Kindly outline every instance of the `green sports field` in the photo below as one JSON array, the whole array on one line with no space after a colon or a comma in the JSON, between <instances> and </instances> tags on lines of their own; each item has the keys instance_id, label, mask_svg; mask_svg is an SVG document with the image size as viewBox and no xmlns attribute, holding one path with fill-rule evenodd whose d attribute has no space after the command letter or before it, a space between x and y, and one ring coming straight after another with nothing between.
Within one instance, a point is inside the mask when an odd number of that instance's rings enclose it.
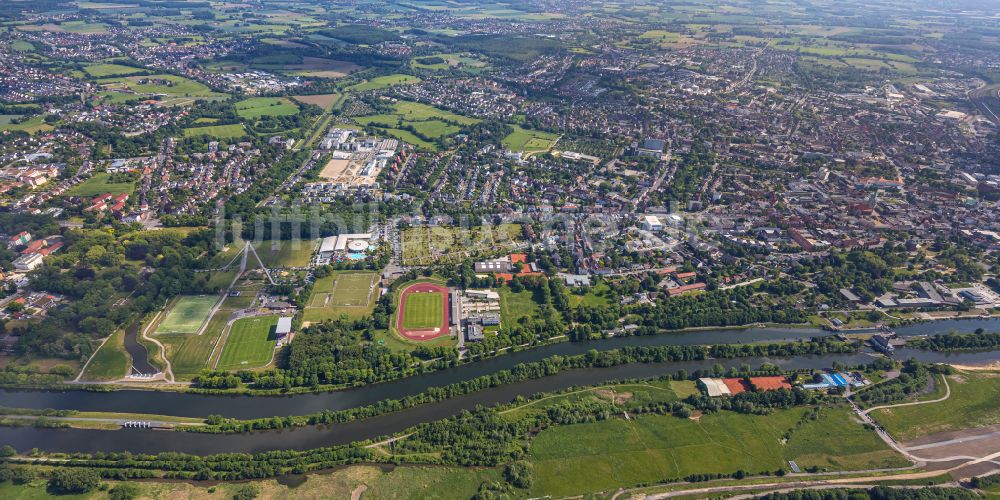
<instances>
[{"instance_id":1,"label":"green sports field","mask_svg":"<svg viewBox=\"0 0 1000 500\"><path fill-rule=\"evenodd\" d=\"M315 282L310 300L303 313L303 322L318 322L330 319L335 319L345 315L350 318L359 318L370 314L375 305L375 291L371 286L373 280L377 275L371 272L340 272L319 279Z\"/></svg>"},{"instance_id":2,"label":"green sports field","mask_svg":"<svg viewBox=\"0 0 1000 500\"><path fill-rule=\"evenodd\" d=\"M185 296L180 298L171 308L163 320L158 326L156 332L157 334L176 333L196 333L207 318L219 298L213 295L205 296Z\"/></svg>"},{"instance_id":3,"label":"green sports field","mask_svg":"<svg viewBox=\"0 0 1000 500\"><path fill-rule=\"evenodd\" d=\"M217 366L217 370L231 370L255 368L268 364L271 360L273 353L276 339L273 332L278 320L277 315L257 318L244 318L233 323Z\"/></svg>"},{"instance_id":4,"label":"green sports field","mask_svg":"<svg viewBox=\"0 0 1000 500\"><path fill-rule=\"evenodd\" d=\"M413 293L406 295L403 310L403 328L413 330L427 329L440 327L443 321L443 298L441 293L433 292L435 293Z\"/></svg>"}]
</instances>

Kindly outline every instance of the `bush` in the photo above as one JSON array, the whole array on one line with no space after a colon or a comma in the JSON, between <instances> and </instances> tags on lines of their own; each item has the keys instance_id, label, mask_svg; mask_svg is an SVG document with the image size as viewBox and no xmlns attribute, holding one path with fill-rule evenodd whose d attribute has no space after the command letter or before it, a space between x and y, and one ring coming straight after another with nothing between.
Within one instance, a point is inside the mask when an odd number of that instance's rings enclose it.
<instances>
[{"instance_id":1,"label":"bush","mask_svg":"<svg viewBox=\"0 0 1000 500\"><path fill-rule=\"evenodd\" d=\"M109 491L109 500L133 500L139 496L139 490L138 486L132 483L120 483Z\"/></svg>"},{"instance_id":2,"label":"bush","mask_svg":"<svg viewBox=\"0 0 1000 500\"><path fill-rule=\"evenodd\" d=\"M247 484L240 486L236 491L233 496L233 500L252 500L256 498L260 493L260 489L257 485L253 484Z\"/></svg>"}]
</instances>

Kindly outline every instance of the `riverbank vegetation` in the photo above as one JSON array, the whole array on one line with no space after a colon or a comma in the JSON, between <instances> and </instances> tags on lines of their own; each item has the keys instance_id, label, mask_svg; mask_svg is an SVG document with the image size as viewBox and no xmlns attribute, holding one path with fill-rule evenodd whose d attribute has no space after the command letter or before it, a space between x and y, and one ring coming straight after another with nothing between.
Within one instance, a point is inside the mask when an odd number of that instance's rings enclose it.
<instances>
[{"instance_id":1,"label":"riverbank vegetation","mask_svg":"<svg viewBox=\"0 0 1000 500\"><path fill-rule=\"evenodd\" d=\"M248 454L223 454L201 457L178 453L144 454L121 453L20 455L5 447L6 470L35 470L47 477L81 475L116 481L140 478L234 481L304 473L359 463L431 464L466 467L463 474L478 478L477 493L486 497L499 494L513 497L585 493L603 489L602 474L580 476L573 471L604 470L616 485L636 486L661 483L698 482L722 478L742 479L760 475L784 476L786 460L796 460L803 469L816 473L865 467L897 467L907 464L867 428L850 419L850 409L834 398L801 389L747 392L726 405L700 395L688 379L701 375L745 376L782 373L776 366L756 369L743 368L690 374L682 372L656 379L620 381L590 388L570 388L558 393L540 394L493 407L466 411L446 419L418 425L401 433L396 439L373 443L369 441L304 451L289 450ZM684 438L705 433L719 437L693 453ZM594 353L583 356L588 364L609 363L622 354ZM630 356L658 357L667 354L660 349L636 349ZM615 457L646 457L631 466ZM675 355L683 355L688 347L671 347ZM590 479L567 482L567 477L585 477ZM602 449L601 453L588 453L588 447Z\"/></svg>"}]
</instances>

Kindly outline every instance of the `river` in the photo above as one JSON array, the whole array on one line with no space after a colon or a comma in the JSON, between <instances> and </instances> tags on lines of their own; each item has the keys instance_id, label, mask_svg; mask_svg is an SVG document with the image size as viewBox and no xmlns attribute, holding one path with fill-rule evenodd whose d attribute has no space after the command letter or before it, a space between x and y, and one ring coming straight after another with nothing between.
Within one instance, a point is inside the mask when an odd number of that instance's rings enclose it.
<instances>
[{"instance_id":1,"label":"river","mask_svg":"<svg viewBox=\"0 0 1000 500\"><path fill-rule=\"evenodd\" d=\"M446 418L462 410L512 401L515 397L626 378L649 378L684 370L707 369L717 362L727 366L773 364L789 369L831 367L834 363L859 364L873 359L869 353L842 355L806 356L790 358L749 358L646 364L638 363L614 367L568 370L553 376L511 384L360 421L341 424L245 434L217 435L136 429L113 431L65 429L0 428L0 444L10 444L19 450L34 448L56 452L128 451L138 453L173 451L200 454L231 452L256 452L279 449L304 449L341 444L388 435L420 423ZM275 397L223 396L130 390L102 393L78 391L0 391L1 405L11 407L76 409L83 411L129 412L201 417L215 413L244 419L281 415L301 415L327 409L335 410L351 408L422 392L428 387L445 385L554 355L574 355L593 349L604 350L630 345L700 344L789 340L827 335L820 330L755 328L743 330L716 330L572 343L560 343L396 381L351 390ZM1000 361L1000 351L947 353L899 349L897 359L915 358L925 362L950 362L969 365ZM908 336L951 331L972 331L979 327L996 331L1000 321L972 320L915 325L897 330L901 335Z\"/></svg>"}]
</instances>

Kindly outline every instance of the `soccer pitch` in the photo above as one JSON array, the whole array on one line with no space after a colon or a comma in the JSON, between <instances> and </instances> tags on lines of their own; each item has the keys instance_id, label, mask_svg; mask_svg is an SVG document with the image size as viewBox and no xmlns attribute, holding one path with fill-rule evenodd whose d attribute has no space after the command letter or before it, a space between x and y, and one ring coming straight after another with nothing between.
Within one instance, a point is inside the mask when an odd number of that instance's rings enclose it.
<instances>
[{"instance_id":1,"label":"soccer pitch","mask_svg":"<svg viewBox=\"0 0 1000 500\"><path fill-rule=\"evenodd\" d=\"M233 323L217 365L217 370L232 370L262 367L271 361L275 343L273 332L278 320L278 316L268 316L266 317L240 319Z\"/></svg>"},{"instance_id":2,"label":"soccer pitch","mask_svg":"<svg viewBox=\"0 0 1000 500\"><path fill-rule=\"evenodd\" d=\"M339 275L334 282L330 304L334 306L367 306L369 299L374 273L348 273Z\"/></svg>"},{"instance_id":3,"label":"soccer pitch","mask_svg":"<svg viewBox=\"0 0 1000 500\"><path fill-rule=\"evenodd\" d=\"M406 295L403 312L403 328L410 330L414 330L436 328L441 326L443 321L443 297L441 293L426 293L419 292Z\"/></svg>"},{"instance_id":4,"label":"soccer pitch","mask_svg":"<svg viewBox=\"0 0 1000 500\"><path fill-rule=\"evenodd\" d=\"M156 330L156 334L177 333L197 333L201 326L208 317L216 303L219 301L219 297L212 295L204 296L183 296L172 306Z\"/></svg>"}]
</instances>

